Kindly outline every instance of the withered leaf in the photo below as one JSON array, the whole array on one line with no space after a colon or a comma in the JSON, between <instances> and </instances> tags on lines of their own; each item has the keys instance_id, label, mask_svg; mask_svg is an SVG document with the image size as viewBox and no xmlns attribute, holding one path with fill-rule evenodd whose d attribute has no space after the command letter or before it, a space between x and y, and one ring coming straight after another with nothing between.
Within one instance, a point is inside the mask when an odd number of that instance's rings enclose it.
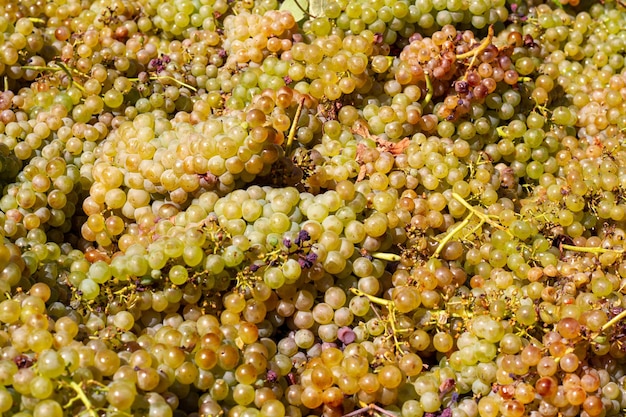
<instances>
[{"instance_id":1,"label":"withered leaf","mask_svg":"<svg viewBox=\"0 0 626 417\"><path fill-rule=\"evenodd\" d=\"M379 149L389 152L394 155L398 155L403 153L406 148L410 145L410 139L407 137L398 142L393 142L378 138L376 140Z\"/></svg>"},{"instance_id":2,"label":"withered leaf","mask_svg":"<svg viewBox=\"0 0 626 417\"><path fill-rule=\"evenodd\" d=\"M357 145L356 156L356 161L360 166L359 172L357 178L356 177L356 182L360 182L361 181L365 178L366 174L366 167L364 163L363 162L363 155L367 148L363 143L358 143Z\"/></svg>"},{"instance_id":3,"label":"withered leaf","mask_svg":"<svg viewBox=\"0 0 626 417\"><path fill-rule=\"evenodd\" d=\"M363 156L367 149L366 145L361 142L357 144L356 156L356 160L358 163L362 163L363 161Z\"/></svg>"},{"instance_id":4,"label":"withered leaf","mask_svg":"<svg viewBox=\"0 0 626 417\"><path fill-rule=\"evenodd\" d=\"M372 138L372 136L369 130L369 127L366 121L365 121L361 119L355 122L352 128L352 132L361 136L368 139Z\"/></svg>"},{"instance_id":5,"label":"withered leaf","mask_svg":"<svg viewBox=\"0 0 626 417\"><path fill-rule=\"evenodd\" d=\"M377 149L383 152L388 152L394 155L399 155L403 153L405 149L407 149L410 144L410 139L407 137L398 142L394 142L386 140L370 133L369 128L366 122L362 120L359 120L353 125L352 132L361 136L367 139L373 139L376 143ZM366 175L366 168L363 162L364 153L366 152L367 146L362 142L357 143L356 161L360 166L359 173L356 179L357 182L363 180Z\"/></svg>"},{"instance_id":6,"label":"withered leaf","mask_svg":"<svg viewBox=\"0 0 626 417\"><path fill-rule=\"evenodd\" d=\"M394 155L402 154L406 148L410 145L410 138L405 138L398 142L394 142L383 139L376 135L370 133L368 124L363 120L358 120L352 128L352 132L361 136L367 139L373 139L377 143L377 147L379 150L389 152ZM359 154L357 149L357 159Z\"/></svg>"}]
</instances>

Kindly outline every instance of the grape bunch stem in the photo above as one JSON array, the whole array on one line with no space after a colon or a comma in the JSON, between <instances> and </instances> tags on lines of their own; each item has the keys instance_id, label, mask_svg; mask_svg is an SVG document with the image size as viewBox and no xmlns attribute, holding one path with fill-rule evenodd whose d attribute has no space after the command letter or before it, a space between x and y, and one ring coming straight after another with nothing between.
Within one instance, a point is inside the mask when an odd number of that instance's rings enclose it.
<instances>
[{"instance_id":1,"label":"grape bunch stem","mask_svg":"<svg viewBox=\"0 0 626 417\"><path fill-rule=\"evenodd\" d=\"M600 330L605 331L612 326L620 321L626 317L626 310L625 310L620 313L604 324Z\"/></svg>"},{"instance_id":2,"label":"grape bunch stem","mask_svg":"<svg viewBox=\"0 0 626 417\"><path fill-rule=\"evenodd\" d=\"M396 307L394 301L385 299L368 294L360 290L355 288L351 288L350 291L354 294L358 296L363 296L367 298L370 302L387 308L389 317L388 321L390 325L391 329L392 337L394 341L394 345L396 346L397 352L401 353L404 351L400 342L396 336L406 330L407 329L398 329L396 325L397 324L396 313Z\"/></svg>"},{"instance_id":3,"label":"grape bunch stem","mask_svg":"<svg viewBox=\"0 0 626 417\"><path fill-rule=\"evenodd\" d=\"M341 417L352 417L364 414L368 414L373 415L375 411L381 414L381 415L385 415L391 417L397 417L396 414L384 409L376 404L366 404L362 402L360 404L362 407L358 409L344 415Z\"/></svg>"},{"instance_id":4,"label":"grape bunch stem","mask_svg":"<svg viewBox=\"0 0 626 417\"><path fill-rule=\"evenodd\" d=\"M430 102L432 98L433 94L433 89L432 82L429 75L429 71L425 69L424 74L426 85L426 95L422 104L422 108L426 107Z\"/></svg>"},{"instance_id":5,"label":"grape bunch stem","mask_svg":"<svg viewBox=\"0 0 626 417\"><path fill-rule=\"evenodd\" d=\"M481 43L478 47L469 51L465 53L456 55L456 59L459 60L465 59L471 57L475 58L479 53L486 49L489 44L491 44L492 39L494 35L493 25L490 25L488 29L488 35Z\"/></svg>"},{"instance_id":6,"label":"grape bunch stem","mask_svg":"<svg viewBox=\"0 0 626 417\"><path fill-rule=\"evenodd\" d=\"M577 252L590 253L596 254L609 253L614 253L618 255L623 255L625 251L624 249L608 249L600 247L584 247L566 244L562 244L561 247L566 250L569 250Z\"/></svg>"},{"instance_id":7,"label":"grape bunch stem","mask_svg":"<svg viewBox=\"0 0 626 417\"><path fill-rule=\"evenodd\" d=\"M49 71L54 72L63 71L67 75L69 79L70 87L75 84L82 92L85 92L84 87L79 83L75 81L72 72L74 72L79 75L84 75L79 72L75 69L71 69L61 62L56 61L55 64L59 67L39 66L21 66L21 69L27 70L40 71Z\"/></svg>"},{"instance_id":8,"label":"grape bunch stem","mask_svg":"<svg viewBox=\"0 0 626 417\"><path fill-rule=\"evenodd\" d=\"M80 385L73 381L69 381L68 385L71 389L75 391L77 395L69 400L67 404L63 408L68 408L76 401L81 401L85 406L90 416L95 417L99 417L96 409L93 405L83 389Z\"/></svg>"},{"instance_id":9,"label":"grape bunch stem","mask_svg":"<svg viewBox=\"0 0 626 417\"><path fill-rule=\"evenodd\" d=\"M472 50L462 54L457 54L456 57L457 60L462 60L470 57L472 58L463 78L466 81L471 68L474 66L477 56L483 51L491 44L494 34L493 24L488 27L488 35L481 43L478 47Z\"/></svg>"},{"instance_id":10,"label":"grape bunch stem","mask_svg":"<svg viewBox=\"0 0 626 417\"><path fill-rule=\"evenodd\" d=\"M79 401L83 403L90 417L100 417L100 409L96 408L91 401L80 384L79 384L74 381L70 381L70 382L62 384L69 386L75 393L76 391L76 396L72 398L65 404L64 408L70 408L74 402ZM94 380L90 380L85 383L91 383L100 387L101 389L106 391L108 388L104 385ZM118 410L117 413L122 416L128 417L132 417L132 415L123 411Z\"/></svg>"},{"instance_id":11,"label":"grape bunch stem","mask_svg":"<svg viewBox=\"0 0 626 417\"><path fill-rule=\"evenodd\" d=\"M473 216L479 217L480 221L472 230L469 235L486 223L498 229L503 230L512 236L510 232L503 226L492 219L492 217L479 211L473 206L470 204L457 193L452 193L453 198L460 202L463 205L470 211L468 215L464 219L449 231L440 242L437 248L431 258L437 258L440 254L446 244L451 240L464 228L469 224Z\"/></svg>"},{"instance_id":12,"label":"grape bunch stem","mask_svg":"<svg viewBox=\"0 0 626 417\"><path fill-rule=\"evenodd\" d=\"M295 115L290 128L289 131L286 144L286 152L287 156L290 153L292 146L296 133L298 122L302 112L304 106L305 98L306 97L302 97L298 104Z\"/></svg>"},{"instance_id":13,"label":"grape bunch stem","mask_svg":"<svg viewBox=\"0 0 626 417\"><path fill-rule=\"evenodd\" d=\"M155 75L149 77L149 81L150 80L154 81L169 80L189 89L195 92L198 90L194 87L169 75ZM129 78L129 82L130 81L136 82L139 81L139 78Z\"/></svg>"}]
</instances>

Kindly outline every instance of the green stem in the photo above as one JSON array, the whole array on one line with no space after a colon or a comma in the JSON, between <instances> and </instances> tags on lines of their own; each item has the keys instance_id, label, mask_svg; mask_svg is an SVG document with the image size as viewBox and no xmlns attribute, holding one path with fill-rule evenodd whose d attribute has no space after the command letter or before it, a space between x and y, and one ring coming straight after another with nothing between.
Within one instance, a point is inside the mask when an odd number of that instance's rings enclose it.
<instances>
[{"instance_id":1,"label":"green stem","mask_svg":"<svg viewBox=\"0 0 626 417\"><path fill-rule=\"evenodd\" d=\"M85 92L84 88L81 84L77 82L75 83L72 75L72 71L74 71L78 73L78 71L74 69L70 70L66 65L60 62L57 62L57 64L67 75L69 79L70 84L70 88L74 83L83 93Z\"/></svg>"},{"instance_id":2,"label":"green stem","mask_svg":"<svg viewBox=\"0 0 626 417\"><path fill-rule=\"evenodd\" d=\"M462 60L470 57L474 57L487 48L487 46L491 43L494 33L493 25L490 25L488 29L488 35L478 47L472 50L462 54L457 54L456 57L457 60Z\"/></svg>"},{"instance_id":3,"label":"green stem","mask_svg":"<svg viewBox=\"0 0 626 417\"><path fill-rule=\"evenodd\" d=\"M70 70L66 65L61 62L56 62L56 63L61 69L62 70L68 75L68 77L72 78L72 74Z\"/></svg>"},{"instance_id":4,"label":"green stem","mask_svg":"<svg viewBox=\"0 0 626 417\"><path fill-rule=\"evenodd\" d=\"M390 319L389 322L391 327L392 333L392 337L398 353L403 353L402 345L398 339L398 335L401 331L396 328L396 321L395 308L395 304L392 300L389 307L388 307Z\"/></svg>"},{"instance_id":5,"label":"green stem","mask_svg":"<svg viewBox=\"0 0 626 417\"><path fill-rule=\"evenodd\" d=\"M308 12L308 11L303 8L297 0L294 0L294 2L296 5L305 15L315 19L317 17L312 15Z\"/></svg>"},{"instance_id":6,"label":"green stem","mask_svg":"<svg viewBox=\"0 0 626 417\"><path fill-rule=\"evenodd\" d=\"M161 76L153 76L149 78L152 80L157 80L164 79L168 79L178 84L188 88L193 91L197 91L197 89L190 85L171 76L165 75Z\"/></svg>"},{"instance_id":7,"label":"green stem","mask_svg":"<svg viewBox=\"0 0 626 417\"><path fill-rule=\"evenodd\" d=\"M469 74L474 65L479 53L486 49L488 45L490 45L494 34L493 25L490 25L487 38L479 45L479 47L467 52L468 53L460 54L456 55L457 60L460 60L471 57L472 58L469 65L466 70L464 75L463 80L466 81Z\"/></svg>"},{"instance_id":8,"label":"green stem","mask_svg":"<svg viewBox=\"0 0 626 417\"><path fill-rule=\"evenodd\" d=\"M365 414L374 415L373 411L376 411L380 413L389 417L398 417L394 413L390 412L375 404L367 404L360 401L359 402L362 408L351 412L340 417L353 417Z\"/></svg>"},{"instance_id":9,"label":"green stem","mask_svg":"<svg viewBox=\"0 0 626 417\"><path fill-rule=\"evenodd\" d=\"M496 222L490 216L479 211L473 206L471 205L457 193L452 193L453 198L454 198L462 204L475 215L485 222L489 224L493 227L506 231L510 236L511 234L507 228Z\"/></svg>"},{"instance_id":10,"label":"green stem","mask_svg":"<svg viewBox=\"0 0 626 417\"><path fill-rule=\"evenodd\" d=\"M500 126L496 128L496 131L499 137L501 138L505 138L505 139L509 136L507 132L507 127L504 126Z\"/></svg>"},{"instance_id":11,"label":"green stem","mask_svg":"<svg viewBox=\"0 0 626 417\"><path fill-rule=\"evenodd\" d=\"M615 253L619 255L624 254L624 249L619 250L615 249L607 249L600 247L585 247L563 244L560 246L564 249L578 252L587 253L599 254L606 253Z\"/></svg>"},{"instance_id":12,"label":"green stem","mask_svg":"<svg viewBox=\"0 0 626 417\"><path fill-rule=\"evenodd\" d=\"M466 235L466 236L470 236L476 232L476 231L480 229L485 222L484 220L480 220Z\"/></svg>"},{"instance_id":13,"label":"green stem","mask_svg":"<svg viewBox=\"0 0 626 417\"><path fill-rule=\"evenodd\" d=\"M437 248L433 254L432 259L438 257L445 245L447 243L457 234L465 227L469 224L471 217L475 214L471 211L464 220L458 224L449 232L446 235L440 242Z\"/></svg>"},{"instance_id":14,"label":"green stem","mask_svg":"<svg viewBox=\"0 0 626 417\"><path fill-rule=\"evenodd\" d=\"M45 71L51 71L55 72L63 70L60 67L58 68L43 66L22 66L21 68L26 70Z\"/></svg>"},{"instance_id":15,"label":"green stem","mask_svg":"<svg viewBox=\"0 0 626 417\"><path fill-rule=\"evenodd\" d=\"M77 396L71 399L65 406L67 409L74 401L79 400L84 404L87 410L92 417L98 417L98 414L95 408L89 399L80 385L73 381L69 381L69 385L77 394Z\"/></svg>"},{"instance_id":16,"label":"green stem","mask_svg":"<svg viewBox=\"0 0 626 417\"><path fill-rule=\"evenodd\" d=\"M437 258L440 254L446 244L451 240L464 228L469 224L472 217L475 216L480 219L479 223L474 227L470 233L473 233L485 223L489 224L493 227L503 230L511 236L510 231L500 224L493 220L490 216L479 211L473 206L471 205L457 193L452 193L453 198L460 202L465 207L469 210L469 214L459 223L448 232L440 242L437 248L431 257L432 258Z\"/></svg>"},{"instance_id":17,"label":"green stem","mask_svg":"<svg viewBox=\"0 0 626 417\"><path fill-rule=\"evenodd\" d=\"M369 299L370 302L386 307L388 311L389 317L388 322L391 328L391 337L392 337L398 353L403 353L402 345L398 339L398 335L403 330L397 329L396 325L397 319L395 314L396 310L394 301L385 299L379 297L373 296L355 288L351 288L350 291L358 296L363 296Z\"/></svg>"},{"instance_id":18,"label":"green stem","mask_svg":"<svg viewBox=\"0 0 626 417\"><path fill-rule=\"evenodd\" d=\"M304 106L305 98L306 97L302 97L299 103L293 120L288 133L287 141L285 151L285 152L289 156L296 133L298 122L302 112Z\"/></svg>"},{"instance_id":19,"label":"green stem","mask_svg":"<svg viewBox=\"0 0 626 417\"><path fill-rule=\"evenodd\" d=\"M422 108L425 108L430 102L432 98L433 94L433 89L432 82L430 78L429 73L426 69L424 72L424 74L426 85L427 93L422 104Z\"/></svg>"},{"instance_id":20,"label":"green stem","mask_svg":"<svg viewBox=\"0 0 626 417\"><path fill-rule=\"evenodd\" d=\"M71 69L64 64L60 62L55 62L58 67L40 66L21 66L22 69L26 70L43 71L47 71L56 72L63 71L67 75L69 79L70 87L75 84L81 91L85 91L83 86L79 83L74 81L72 73L73 71L79 75L84 75L74 69Z\"/></svg>"},{"instance_id":21,"label":"green stem","mask_svg":"<svg viewBox=\"0 0 626 417\"><path fill-rule=\"evenodd\" d=\"M374 252L370 254L373 258L394 262L399 261L402 259L400 255L395 254L391 253L379 252Z\"/></svg>"},{"instance_id":22,"label":"green stem","mask_svg":"<svg viewBox=\"0 0 626 417\"><path fill-rule=\"evenodd\" d=\"M556 6L561 9L564 9L564 5L558 0L552 0L552 3Z\"/></svg>"},{"instance_id":23,"label":"green stem","mask_svg":"<svg viewBox=\"0 0 626 417\"><path fill-rule=\"evenodd\" d=\"M601 330L604 331L626 317L626 310L625 310L620 313L614 317L602 326Z\"/></svg>"},{"instance_id":24,"label":"green stem","mask_svg":"<svg viewBox=\"0 0 626 417\"><path fill-rule=\"evenodd\" d=\"M355 288L351 288L350 291L356 295L359 296L363 296L367 298L372 302L376 304L384 306L389 307L393 305L393 301L373 296Z\"/></svg>"}]
</instances>

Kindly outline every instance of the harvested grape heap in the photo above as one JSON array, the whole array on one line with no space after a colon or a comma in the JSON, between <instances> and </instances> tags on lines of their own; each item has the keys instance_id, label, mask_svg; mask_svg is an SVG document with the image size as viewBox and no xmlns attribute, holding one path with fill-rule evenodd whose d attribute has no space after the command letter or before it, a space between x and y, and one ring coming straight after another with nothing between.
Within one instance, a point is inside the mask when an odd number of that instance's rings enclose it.
<instances>
[{"instance_id":1,"label":"harvested grape heap","mask_svg":"<svg viewBox=\"0 0 626 417\"><path fill-rule=\"evenodd\" d=\"M359 417L623 417L626 407L626 6L622 1L442 0L66 0L6 0L0 7L0 322L0 415L20 417Z\"/></svg>"}]
</instances>

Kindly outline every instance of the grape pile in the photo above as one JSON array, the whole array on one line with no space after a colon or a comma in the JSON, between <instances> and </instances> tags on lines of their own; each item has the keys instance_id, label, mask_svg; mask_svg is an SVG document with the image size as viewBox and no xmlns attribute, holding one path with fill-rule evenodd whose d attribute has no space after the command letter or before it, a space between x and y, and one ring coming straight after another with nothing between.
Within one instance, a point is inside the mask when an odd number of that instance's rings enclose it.
<instances>
[{"instance_id":1,"label":"grape pile","mask_svg":"<svg viewBox=\"0 0 626 417\"><path fill-rule=\"evenodd\" d=\"M324 2L291 0L97 0L9 0L0 5L0 238L0 415L23 417L308 417L622 417L626 411L626 7L620 0L587 1L479 0L333 0Z\"/></svg>"}]
</instances>

